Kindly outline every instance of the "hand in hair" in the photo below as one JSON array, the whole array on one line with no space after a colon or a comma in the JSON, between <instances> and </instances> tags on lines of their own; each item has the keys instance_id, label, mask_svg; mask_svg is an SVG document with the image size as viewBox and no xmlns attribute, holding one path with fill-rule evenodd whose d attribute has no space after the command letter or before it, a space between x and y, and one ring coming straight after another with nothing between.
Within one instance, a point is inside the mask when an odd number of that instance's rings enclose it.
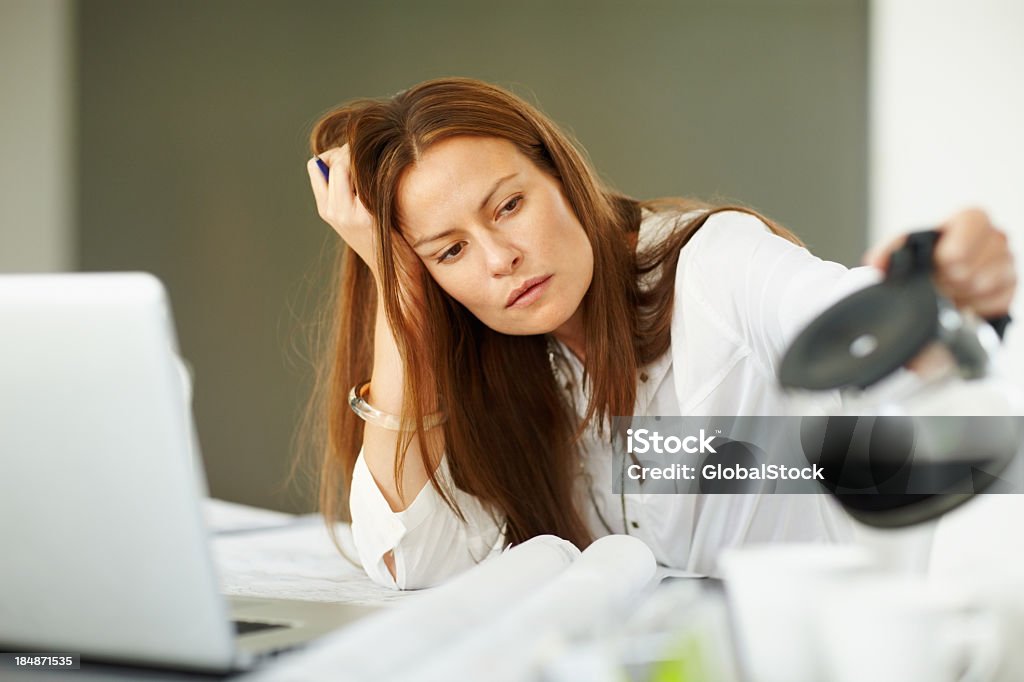
<instances>
[{"instance_id":1,"label":"hand in hair","mask_svg":"<svg viewBox=\"0 0 1024 682\"><path fill-rule=\"evenodd\" d=\"M350 172L351 162L349 145L340 146L320 152L319 157L330 169L329 180L325 180L316 163L316 156L307 162L307 168L320 217L332 227L346 243L366 264L377 280L377 261L373 245L373 220L355 192Z\"/></svg>"}]
</instances>

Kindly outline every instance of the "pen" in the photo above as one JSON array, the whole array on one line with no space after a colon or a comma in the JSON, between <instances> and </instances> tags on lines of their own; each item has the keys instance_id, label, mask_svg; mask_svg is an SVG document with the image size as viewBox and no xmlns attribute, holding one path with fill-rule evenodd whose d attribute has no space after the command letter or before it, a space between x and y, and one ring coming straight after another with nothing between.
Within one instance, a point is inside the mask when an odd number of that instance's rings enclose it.
<instances>
[{"instance_id":1,"label":"pen","mask_svg":"<svg viewBox=\"0 0 1024 682\"><path fill-rule=\"evenodd\" d=\"M321 160L320 157L315 155L316 162L320 170L324 177L325 181L329 181L329 168L326 163Z\"/></svg>"}]
</instances>

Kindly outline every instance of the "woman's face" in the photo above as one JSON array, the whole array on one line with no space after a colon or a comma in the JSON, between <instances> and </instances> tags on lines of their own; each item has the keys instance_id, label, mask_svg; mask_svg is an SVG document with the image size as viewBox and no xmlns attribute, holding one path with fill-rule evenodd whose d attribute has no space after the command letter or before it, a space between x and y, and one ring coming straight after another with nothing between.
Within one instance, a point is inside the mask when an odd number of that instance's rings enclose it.
<instances>
[{"instance_id":1,"label":"woman's face","mask_svg":"<svg viewBox=\"0 0 1024 682\"><path fill-rule=\"evenodd\" d=\"M501 333L516 335L550 333L567 324L576 314L593 277L593 250L582 226L562 192L561 183L540 170L510 142L500 138L458 136L434 144L405 173L398 192L401 225L404 236L440 287L489 327Z\"/></svg>"}]
</instances>

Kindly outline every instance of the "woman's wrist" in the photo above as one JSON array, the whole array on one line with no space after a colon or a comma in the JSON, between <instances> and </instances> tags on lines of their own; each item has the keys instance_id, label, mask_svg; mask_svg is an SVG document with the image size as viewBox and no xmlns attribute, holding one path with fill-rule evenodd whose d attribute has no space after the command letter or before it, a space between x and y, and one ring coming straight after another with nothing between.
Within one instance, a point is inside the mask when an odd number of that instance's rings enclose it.
<instances>
[{"instance_id":1,"label":"woman's wrist","mask_svg":"<svg viewBox=\"0 0 1024 682\"><path fill-rule=\"evenodd\" d=\"M365 381L352 388L349 394L349 405L353 412L366 422L391 431L408 431L415 430L414 426L404 426L400 416L386 412L376 407L369 402L368 397L371 381ZM447 419L446 411L440 410L424 417L423 424L423 430L429 430L443 424Z\"/></svg>"}]
</instances>

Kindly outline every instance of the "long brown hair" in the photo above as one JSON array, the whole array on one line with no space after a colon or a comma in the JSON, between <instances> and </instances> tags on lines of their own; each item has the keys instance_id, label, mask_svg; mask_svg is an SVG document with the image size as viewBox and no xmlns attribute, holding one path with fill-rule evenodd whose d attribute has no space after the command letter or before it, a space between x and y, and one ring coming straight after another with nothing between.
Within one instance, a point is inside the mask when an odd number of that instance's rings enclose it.
<instances>
[{"instance_id":1,"label":"long brown hair","mask_svg":"<svg viewBox=\"0 0 1024 682\"><path fill-rule=\"evenodd\" d=\"M668 350L676 265L680 249L713 213L742 207L718 206L682 199L639 202L605 188L576 144L533 106L504 89L473 79L451 78L424 82L389 99L355 101L323 115L310 134L313 154L349 143L355 191L374 220L383 305L405 368L403 417L418 430L404 433L397 446L394 475L399 484L406 451L416 437L431 483L459 516L462 512L432 472L442 453L429 450L442 446L455 485L491 506L507 523L507 541L517 543L539 534L555 534L585 548L592 539L573 498L578 438L589 423L597 423L601 432L612 416L633 414L637 370ZM586 343L585 373L590 398L582 421L566 402L551 370L546 336L509 336L491 330L436 285L400 233L397 193L402 174L433 144L452 136L493 136L510 141L540 169L558 181L594 249L594 280L582 301ZM340 242L332 303L325 307L327 328L316 383L304 422L320 459L319 504L327 522L347 518L347 494L362 439L362 423L347 407L348 390L371 375L376 288L368 267ZM668 238L637 254L634 249L643 209L672 212L681 217ZM423 417L439 403L448 411L443 443L423 437ZM787 230L768 223L778 234L797 241ZM646 274L654 284L643 290L638 283Z\"/></svg>"}]
</instances>

